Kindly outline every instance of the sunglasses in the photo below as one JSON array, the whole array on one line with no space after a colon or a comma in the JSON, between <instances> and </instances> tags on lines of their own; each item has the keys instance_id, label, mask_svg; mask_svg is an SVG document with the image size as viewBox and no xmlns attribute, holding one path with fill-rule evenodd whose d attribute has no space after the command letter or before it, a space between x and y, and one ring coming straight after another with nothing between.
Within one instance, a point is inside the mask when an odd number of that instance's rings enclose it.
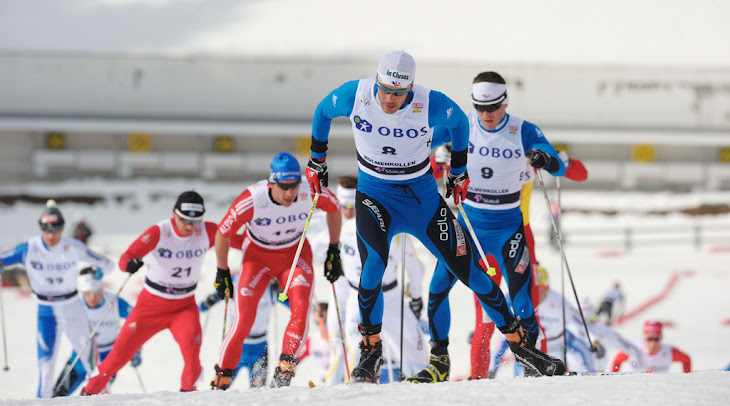
<instances>
[{"instance_id":1,"label":"sunglasses","mask_svg":"<svg viewBox=\"0 0 730 406\"><path fill-rule=\"evenodd\" d=\"M402 96L407 94L411 91L408 89L400 89L392 90L386 87L379 83L376 83L378 90L386 94L391 94L395 96Z\"/></svg>"},{"instance_id":2,"label":"sunglasses","mask_svg":"<svg viewBox=\"0 0 730 406\"><path fill-rule=\"evenodd\" d=\"M192 220L179 217L182 222L186 225L194 225L199 223L202 221L202 217L201 219L196 219Z\"/></svg>"},{"instance_id":3,"label":"sunglasses","mask_svg":"<svg viewBox=\"0 0 730 406\"><path fill-rule=\"evenodd\" d=\"M479 112L486 112L484 111L491 113L497 111L502 105L501 101L500 103L488 105L484 105L474 104L475 109Z\"/></svg>"},{"instance_id":4,"label":"sunglasses","mask_svg":"<svg viewBox=\"0 0 730 406\"><path fill-rule=\"evenodd\" d=\"M648 341L654 341L659 342L661 339L661 337L646 337L645 340Z\"/></svg>"},{"instance_id":5,"label":"sunglasses","mask_svg":"<svg viewBox=\"0 0 730 406\"><path fill-rule=\"evenodd\" d=\"M276 185L283 190L295 189L296 188L300 185L301 180L297 181L293 182L295 183L281 183L277 182Z\"/></svg>"},{"instance_id":6,"label":"sunglasses","mask_svg":"<svg viewBox=\"0 0 730 406\"><path fill-rule=\"evenodd\" d=\"M340 206L341 208L346 209L354 209L355 207L355 205L353 204L345 204L341 203Z\"/></svg>"},{"instance_id":7,"label":"sunglasses","mask_svg":"<svg viewBox=\"0 0 730 406\"><path fill-rule=\"evenodd\" d=\"M63 226L61 225L49 223L42 223L40 226L41 230L48 233L58 233L62 231L63 230Z\"/></svg>"}]
</instances>

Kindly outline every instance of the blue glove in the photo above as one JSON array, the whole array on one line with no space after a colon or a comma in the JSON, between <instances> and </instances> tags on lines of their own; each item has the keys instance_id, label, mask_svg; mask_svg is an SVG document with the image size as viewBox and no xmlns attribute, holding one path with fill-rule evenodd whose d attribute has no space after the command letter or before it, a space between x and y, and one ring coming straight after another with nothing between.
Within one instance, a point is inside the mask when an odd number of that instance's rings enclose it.
<instances>
[{"instance_id":1,"label":"blue glove","mask_svg":"<svg viewBox=\"0 0 730 406\"><path fill-rule=\"evenodd\" d=\"M141 349L134 354L134 355L131 361L130 360L131 365L133 368L137 368L141 363L142 362L141 353Z\"/></svg>"},{"instance_id":2,"label":"blue glove","mask_svg":"<svg viewBox=\"0 0 730 406\"><path fill-rule=\"evenodd\" d=\"M101 269L100 267L96 267L95 270L94 279L96 280L100 280L103 278L103 274Z\"/></svg>"}]
</instances>

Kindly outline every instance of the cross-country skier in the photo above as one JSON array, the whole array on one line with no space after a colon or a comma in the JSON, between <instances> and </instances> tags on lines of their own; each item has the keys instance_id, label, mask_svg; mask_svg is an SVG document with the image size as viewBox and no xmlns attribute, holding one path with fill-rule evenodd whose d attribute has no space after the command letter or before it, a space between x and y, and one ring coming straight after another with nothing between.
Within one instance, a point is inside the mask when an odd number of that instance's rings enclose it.
<instances>
[{"instance_id":1,"label":"cross-country skier","mask_svg":"<svg viewBox=\"0 0 730 406\"><path fill-rule=\"evenodd\" d=\"M611 371L619 372L624 362L628 361L630 370L635 371L659 373L668 373L672 362L680 362L683 368L683 372L687 373L691 372L691 359L688 355L672 345L662 342L663 336L663 323L653 320L647 320L644 325L643 330L643 339L639 346L643 355L638 360L630 354L625 352L619 352L614 359Z\"/></svg>"},{"instance_id":2,"label":"cross-country skier","mask_svg":"<svg viewBox=\"0 0 730 406\"><path fill-rule=\"evenodd\" d=\"M270 177L247 188L234 201L219 225L216 237L216 253L218 270L215 284L219 297L224 297L226 291L234 292L228 262L228 254L231 236L245 225L245 234L242 247L243 259L241 274L235 297L237 316L235 324L228 332L221 347L219 361L215 367L217 375L211 384L214 389L227 389L240 358L243 341L248 336L256 316L255 308L272 278L276 278L280 286L285 287L313 200L312 191L308 185L300 189L301 175L299 163L293 155L281 151L272 160ZM312 266L312 254L309 243L305 241L296 265L287 294L291 311L290 321L285 332L281 355L270 386L276 387L288 386L294 374L302 342L306 336L314 276ZM324 276L343 273L339 256L339 242L341 219L337 198L328 189L316 190L320 195L315 207L326 212L330 241Z\"/></svg>"},{"instance_id":3,"label":"cross-country skier","mask_svg":"<svg viewBox=\"0 0 730 406\"><path fill-rule=\"evenodd\" d=\"M99 326L95 333L95 343L99 356L100 361L104 361L111 350L113 344L120 330L121 319L128 317L133 307L120 297L115 300L115 294L104 290L100 271L91 267L86 267L80 271L78 284L79 298L82 302L88 318L90 327ZM76 362L64 380L66 370L65 368L55 386L54 396L67 396L73 393L85 380L87 372L84 368L82 363ZM137 368L141 363L141 351L138 351L130 363L133 368ZM76 357L77 352L73 351L65 367L70 368ZM107 308L111 303L113 307L111 311ZM104 321L99 324L104 315Z\"/></svg>"},{"instance_id":4,"label":"cross-country skier","mask_svg":"<svg viewBox=\"0 0 730 406\"><path fill-rule=\"evenodd\" d=\"M384 343L388 346L384 351L386 364L382 367L386 372L393 371L393 376L382 374L379 382L393 382L401 375L409 375L417 372L426 366L427 352L427 343L423 335L420 318L423 309L422 292L423 266L418 260L409 239L402 234L395 237L390 249L382 283L384 313L381 333L390 339ZM361 256L358 249L355 219L356 213L355 203L357 176L345 176L340 178L337 193L344 219L341 237L344 276L338 280L337 292L347 348L356 348L360 340L358 329L360 318L357 293L362 270ZM328 320L328 330L332 339L331 345L333 364L342 358L342 343L339 339L339 328L333 302L331 301L332 316ZM402 244L405 244L406 272L408 276L408 288L411 298L401 320L402 289L398 283L398 273L403 260L403 251ZM328 384L342 383L344 376L344 362L339 362L337 373L329 377ZM403 326L403 374L400 370L401 360L400 352L401 321ZM354 358L355 363L359 361L356 354Z\"/></svg>"},{"instance_id":5,"label":"cross-country skier","mask_svg":"<svg viewBox=\"0 0 730 406\"><path fill-rule=\"evenodd\" d=\"M618 303L623 308L624 298L623 291L619 282L617 281L608 289L606 291L603 296L600 304L595 316L596 320L600 319L601 315L605 315L605 322L610 325L612 323L614 314L614 308Z\"/></svg>"},{"instance_id":6,"label":"cross-country skier","mask_svg":"<svg viewBox=\"0 0 730 406\"><path fill-rule=\"evenodd\" d=\"M507 283L515 312L532 345L536 344L539 331L531 296L532 276L529 251L526 244L520 201L526 162L537 168L544 169L555 176L562 176L565 170L562 160L537 126L520 118L505 113L509 102L505 80L497 72L482 72L473 79L472 98L475 109L467 112L470 128L467 170L476 175L469 184L464 203L464 209L485 252L492 254ZM448 294L458 278L448 271L444 262L439 260L430 284L428 313L431 330L431 337L434 342L444 342L448 339L450 311ZM427 369L406 380L421 382L436 382L448 379L449 369L448 358L433 357ZM435 143L446 139L443 128L436 128ZM460 213L459 218L462 228L466 229L465 221Z\"/></svg>"},{"instance_id":7,"label":"cross-country skier","mask_svg":"<svg viewBox=\"0 0 730 406\"><path fill-rule=\"evenodd\" d=\"M38 344L39 384L37 396L41 398L49 398L53 396L54 373L55 361L60 341L60 331L66 335L75 351L82 354L79 360L86 371L92 370L96 362L91 355L93 346L87 344L91 331L85 310L77 296L77 277L79 268L82 262L99 267L104 275L115 267L110 260L86 247L82 242L71 237L62 235L65 219L53 200L49 200L38 221L40 228L40 235L32 238L10 250L0 253L0 264L8 265L21 264L25 267L34 296L38 304L37 340Z\"/></svg>"},{"instance_id":8,"label":"cross-country skier","mask_svg":"<svg viewBox=\"0 0 730 406\"><path fill-rule=\"evenodd\" d=\"M253 388L262 387L266 384L268 372L268 345L267 336L271 313L275 304L277 295L280 289L276 280L272 279L268 288L257 305L255 320L248 335L245 339L242 348L241 357L232 377L231 385L244 368L249 371L249 386ZM199 304L199 309L201 313L207 312L212 306L221 301L215 291ZM242 239L240 235L235 235L231 240L231 247L240 249ZM232 277L232 281L237 287L240 275L240 271ZM229 312L229 319L235 320L235 305ZM284 304L288 307L288 300Z\"/></svg>"},{"instance_id":9,"label":"cross-country skier","mask_svg":"<svg viewBox=\"0 0 730 406\"><path fill-rule=\"evenodd\" d=\"M186 191L179 195L172 211L172 218L163 220L149 228L136 239L120 257L119 268L130 274L136 273L146 262L145 284L134 308L126 320L109 355L97 368L82 391L82 395L93 395L103 391L113 376L129 361L147 340L164 329L169 329L180 348L184 362L180 387L180 391L195 391L197 382L203 375L200 361L201 331L198 308L194 296L205 254L214 243L217 224L203 220L205 209L203 197L194 191Z\"/></svg>"},{"instance_id":10,"label":"cross-country skier","mask_svg":"<svg viewBox=\"0 0 730 406\"><path fill-rule=\"evenodd\" d=\"M475 329L471 343L471 379L488 378L490 369L489 359L490 355L490 342L495 326L477 304L477 313ZM529 208L535 177L536 169L527 163L523 179L520 208L523 220L525 241L530 257L530 261L533 274L532 281L531 296L533 304L539 302L535 276L539 266L535 249L535 244L529 220ZM586 180L587 172L583 163L575 159L571 159L563 150L558 153L566 168L565 177L578 182ZM498 285L501 280L501 271L498 267L494 279ZM434 160L439 157L439 152L444 150L443 145L436 149ZM543 351L548 351L541 340L537 346ZM540 323L538 315L538 327Z\"/></svg>"},{"instance_id":11,"label":"cross-country skier","mask_svg":"<svg viewBox=\"0 0 730 406\"><path fill-rule=\"evenodd\" d=\"M353 369L352 376L355 381L378 382L383 361L381 336L383 308L382 281L392 238L401 231L414 235L455 275L478 295L491 318L508 338L515 353L527 364L532 365L545 375L564 374L563 363L536 350L510 310L500 289L489 278L479 260L469 233L458 222L438 192L429 161L434 128L443 127L450 133L453 148L447 195L454 194L454 203L458 205L466 196L470 178L466 170L469 136L469 121L457 104L443 94L414 84L415 62L412 56L402 51L392 51L382 56L375 77L347 82L327 95L318 105L314 114L310 161L307 168L307 178L315 192L329 183L326 160L329 131L332 119L347 116L352 122L359 169L359 177L356 197L358 244L363 267L359 288L362 339L360 363ZM447 341L437 338L432 343L432 361L448 363Z\"/></svg>"}]
</instances>

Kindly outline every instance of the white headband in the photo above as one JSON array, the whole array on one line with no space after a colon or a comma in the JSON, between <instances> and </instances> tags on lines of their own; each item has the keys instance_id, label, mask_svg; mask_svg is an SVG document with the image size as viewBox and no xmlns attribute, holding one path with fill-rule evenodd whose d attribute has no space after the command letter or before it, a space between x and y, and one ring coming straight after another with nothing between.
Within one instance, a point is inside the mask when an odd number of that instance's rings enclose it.
<instances>
[{"instance_id":1,"label":"white headband","mask_svg":"<svg viewBox=\"0 0 730 406\"><path fill-rule=\"evenodd\" d=\"M356 189L345 188L338 184L337 193L337 197L342 205L354 205L355 203Z\"/></svg>"},{"instance_id":2,"label":"white headband","mask_svg":"<svg viewBox=\"0 0 730 406\"><path fill-rule=\"evenodd\" d=\"M101 280L95 279L93 274L85 274L79 276L78 283L78 290L84 293L93 293L101 291L103 288L103 284Z\"/></svg>"},{"instance_id":3,"label":"white headband","mask_svg":"<svg viewBox=\"0 0 730 406\"><path fill-rule=\"evenodd\" d=\"M505 84L489 82L479 82L473 84L472 91L472 99L473 103L481 105L489 105L501 103L504 104L508 104L507 90Z\"/></svg>"}]
</instances>

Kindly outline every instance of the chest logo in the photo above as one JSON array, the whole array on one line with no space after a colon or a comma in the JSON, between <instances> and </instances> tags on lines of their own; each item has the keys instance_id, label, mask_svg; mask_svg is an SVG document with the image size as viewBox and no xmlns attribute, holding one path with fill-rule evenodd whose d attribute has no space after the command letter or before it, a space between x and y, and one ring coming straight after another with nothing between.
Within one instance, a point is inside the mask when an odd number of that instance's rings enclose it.
<instances>
[{"instance_id":1,"label":"chest logo","mask_svg":"<svg viewBox=\"0 0 730 406\"><path fill-rule=\"evenodd\" d=\"M356 129L357 129L364 132L370 133L372 130L373 126L366 120L358 116L355 116L353 120L355 124Z\"/></svg>"}]
</instances>

